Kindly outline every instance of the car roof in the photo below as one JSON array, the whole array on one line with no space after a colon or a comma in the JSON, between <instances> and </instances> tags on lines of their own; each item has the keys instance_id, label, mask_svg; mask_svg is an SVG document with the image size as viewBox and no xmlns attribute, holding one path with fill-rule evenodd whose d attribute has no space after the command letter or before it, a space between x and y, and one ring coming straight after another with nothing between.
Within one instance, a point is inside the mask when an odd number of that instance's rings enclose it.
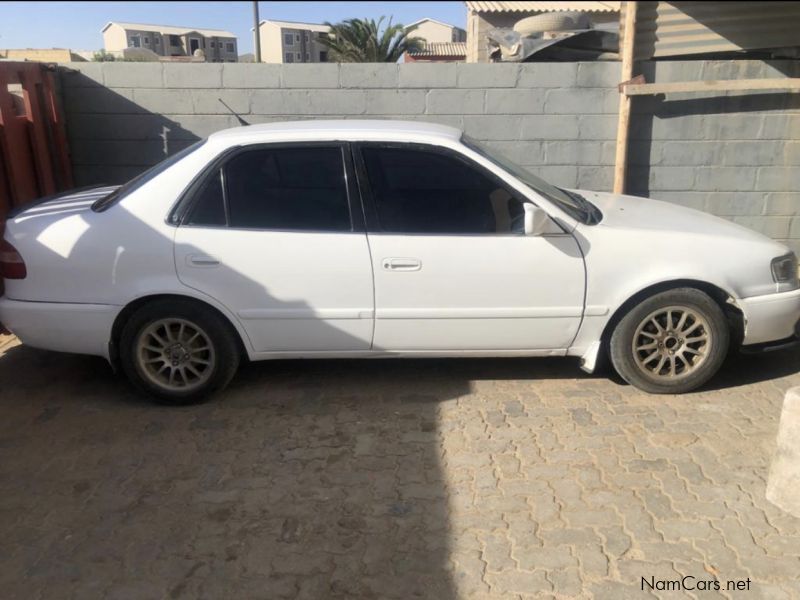
<instances>
[{"instance_id":1,"label":"car roof","mask_svg":"<svg viewBox=\"0 0 800 600\"><path fill-rule=\"evenodd\" d=\"M397 141L458 141L463 133L457 128L433 123L396 120L361 120L357 119L337 120L312 120L285 121L238 127L217 132L209 136L209 141L232 145L245 143L289 141L372 140Z\"/></svg>"}]
</instances>

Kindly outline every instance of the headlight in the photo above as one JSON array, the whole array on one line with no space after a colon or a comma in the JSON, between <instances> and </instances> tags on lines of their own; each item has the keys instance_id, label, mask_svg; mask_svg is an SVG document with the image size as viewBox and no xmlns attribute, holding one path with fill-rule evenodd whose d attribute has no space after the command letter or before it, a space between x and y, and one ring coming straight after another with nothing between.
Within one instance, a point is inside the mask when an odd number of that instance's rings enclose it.
<instances>
[{"instance_id":1,"label":"headlight","mask_svg":"<svg viewBox=\"0 0 800 600\"><path fill-rule=\"evenodd\" d=\"M771 263L771 269L774 281L778 283L792 282L797 280L798 272L798 268L797 259L794 253L789 254L779 257L773 259Z\"/></svg>"}]
</instances>

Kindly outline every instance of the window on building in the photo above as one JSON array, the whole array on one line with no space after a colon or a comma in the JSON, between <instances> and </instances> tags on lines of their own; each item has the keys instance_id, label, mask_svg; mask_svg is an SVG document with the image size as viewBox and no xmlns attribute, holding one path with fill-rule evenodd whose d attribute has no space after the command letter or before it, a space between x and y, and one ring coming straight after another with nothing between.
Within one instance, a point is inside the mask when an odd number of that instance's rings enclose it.
<instances>
[{"instance_id":1,"label":"window on building","mask_svg":"<svg viewBox=\"0 0 800 600\"><path fill-rule=\"evenodd\" d=\"M305 42L309 42L309 34L308 32L304 32L304 38Z\"/></svg>"},{"instance_id":2,"label":"window on building","mask_svg":"<svg viewBox=\"0 0 800 600\"><path fill-rule=\"evenodd\" d=\"M320 51L319 54L319 62L327 62L328 60L328 52L326 51Z\"/></svg>"},{"instance_id":3,"label":"window on building","mask_svg":"<svg viewBox=\"0 0 800 600\"><path fill-rule=\"evenodd\" d=\"M296 43L300 43L301 39L299 32L298 34L295 34L295 41Z\"/></svg>"},{"instance_id":4,"label":"window on building","mask_svg":"<svg viewBox=\"0 0 800 600\"><path fill-rule=\"evenodd\" d=\"M289 46L293 45L294 41L293 35L290 33L285 33L284 36L284 44Z\"/></svg>"},{"instance_id":5,"label":"window on building","mask_svg":"<svg viewBox=\"0 0 800 600\"><path fill-rule=\"evenodd\" d=\"M287 63L293 63L294 61L294 53L290 52L286 52L284 58L284 62Z\"/></svg>"},{"instance_id":6,"label":"window on building","mask_svg":"<svg viewBox=\"0 0 800 600\"><path fill-rule=\"evenodd\" d=\"M144 39L144 43L145 45L149 45L150 44L150 40L148 36L145 36Z\"/></svg>"},{"instance_id":7,"label":"window on building","mask_svg":"<svg viewBox=\"0 0 800 600\"><path fill-rule=\"evenodd\" d=\"M138 36L132 36L130 39L129 43L129 47L137 48L141 47L141 38Z\"/></svg>"},{"instance_id":8,"label":"window on building","mask_svg":"<svg viewBox=\"0 0 800 600\"><path fill-rule=\"evenodd\" d=\"M305 55L305 62L310 62L310 53L306 52Z\"/></svg>"},{"instance_id":9,"label":"window on building","mask_svg":"<svg viewBox=\"0 0 800 600\"><path fill-rule=\"evenodd\" d=\"M231 42L227 42L225 47L227 52L231 53L235 52L235 44Z\"/></svg>"},{"instance_id":10,"label":"window on building","mask_svg":"<svg viewBox=\"0 0 800 600\"><path fill-rule=\"evenodd\" d=\"M296 61L300 62L302 57L300 52L296 52L295 55Z\"/></svg>"},{"instance_id":11,"label":"window on building","mask_svg":"<svg viewBox=\"0 0 800 600\"><path fill-rule=\"evenodd\" d=\"M175 35L170 35L169 37L169 41L171 46L177 47L181 46L181 41L179 36Z\"/></svg>"},{"instance_id":12,"label":"window on building","mask_svg":"<svg viewBox=\"0 0 800 600\"><path fill-rule=\"evenodd\" d=\"M215 47L216 49L216 43L215 41L211 41L210 44L210 48L214 49Z\"/></svg>"},{"instance_id":13,"label":"window on building","mask_svg":"<svg viewBox=\"0 0 800 600\"><path fill-rule=\"evenodd\" d=\"M154 42L156 46L160 45L160 41L161 41L159 37L154 37Z\"/></svg>"},{"instance_id":14,"label":"window on building","mask_svg":"<svg viewBox=\"0 0 800 600\"><path fill-rule=\"evenodd\" d=\"M362 151L381 231L396 233L459 234L496 234L521 233L524 229L524 211L522 202L500 184L476 167L461 159L438 151L398 147L365 146Z\"/></svg>"},{"instance_id":15,"label":"window on building","mask_svg":"<svg viewBox=\"0 0 800 600\"><path fill-rule=\"evenodd\" d=\"M228 226L240 228L306 231L348 231L352 230L341 149L337 147L289 148L261 149L243 152L230 159L219 171L215 171L199 192L189 218L190 224L225 226L225 204L227 200ZM224 192L221 183L224 177Z\"/></svg>"}]
</instances>

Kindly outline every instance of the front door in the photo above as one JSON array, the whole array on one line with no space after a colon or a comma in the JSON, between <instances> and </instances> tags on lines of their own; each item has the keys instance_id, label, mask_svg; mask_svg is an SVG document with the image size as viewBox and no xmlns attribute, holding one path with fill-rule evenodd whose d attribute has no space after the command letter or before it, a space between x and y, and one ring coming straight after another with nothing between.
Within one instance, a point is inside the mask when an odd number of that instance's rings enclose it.
<instances>
[{"instance_id":1,"label":"front door","mask_svg":"<svg viewBox=\"0 0 800 600\"><path fill-rule=\"evenodd\" d=\"M362 187L367 197L369 243L373 261L376 315L373 350L441 352L460 351L483 353L535 350L562 350L568 347L580 326L584 295L584 263L577 243L571 235L562 232L544 236L524 236L524 199L491 174L456 153L431 146L387 144L361 144L359 157Z\"/></svg>"},{"instance_id":2,"label":"front door","mask_svg":"<svg viewBox=\"0 0 800 600\"><path fill-rule=\"evenodd\" d=\"M220 301L240 320L256 352L321 353L332 351L364 351L370 348L373 324L373 287L369 251L359 211L352 211L346 180L345 149L340 144L296 145L265 145L243 149L215 168L197 189L192 206L175 236L175 260L180 281Z\"/></svg>"}]
</instances>

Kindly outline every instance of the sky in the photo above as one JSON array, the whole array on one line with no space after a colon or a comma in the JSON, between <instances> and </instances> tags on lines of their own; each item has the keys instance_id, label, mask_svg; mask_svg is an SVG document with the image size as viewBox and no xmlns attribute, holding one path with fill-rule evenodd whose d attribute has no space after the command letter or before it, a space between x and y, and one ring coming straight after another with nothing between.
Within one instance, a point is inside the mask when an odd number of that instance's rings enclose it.
<instances>
[{"instance_id":1,"label":"sky","mask_svg":"<svg viewBox=\"0 0 800 600\"><path fill-rule=\"evenodd\" d=\"M118 21L229 30L238 36L240 54L252 52L253 46L252 34L253 12L252 1L237 1L149 2L6 2L0 1L0 48L66 48L74 50L99 50L103 45L101 30L108 21ZM450 1L436 2L374 2L368 1L332 2L279 2L263 1L259 3L260 18L314 22L337 22L347 18L377 18L383 15L394 17L394 22L409 24L426 16L464 28L466 23L466 8L463 2Z\"/></svg>"}]
</instances>

